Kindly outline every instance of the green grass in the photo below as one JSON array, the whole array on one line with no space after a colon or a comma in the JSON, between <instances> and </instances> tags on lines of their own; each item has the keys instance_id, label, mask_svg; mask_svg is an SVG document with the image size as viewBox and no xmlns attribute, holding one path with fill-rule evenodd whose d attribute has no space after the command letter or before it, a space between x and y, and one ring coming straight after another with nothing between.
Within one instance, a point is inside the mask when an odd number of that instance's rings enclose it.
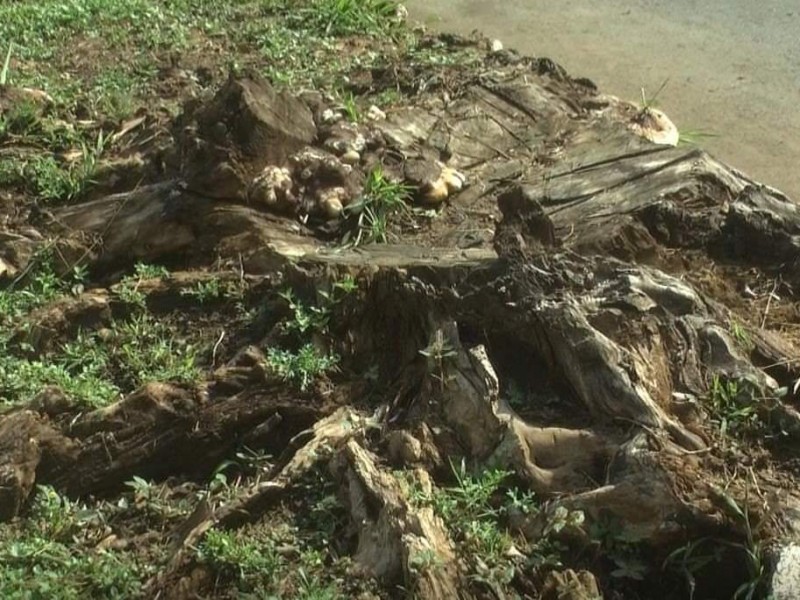
<instances>
[{"instance_id":1,"label":"green grass","mask_svg":"<svg viewBox=\"0 0 800 600\"><path fill-rule=\"evenodd\" d=\"M4 120L0 140L13 135L21 137L20 142L51 148L53 152L77 147L81 155L72 163L57 159L51 152L47 152L0 159L0 184L21 189L44 204L53 204L79 201L84 196L94 182L94 178L99 160L107 149L107 139L101 130L92 140L82 139L80 134L66 129L52 126L50 122L42 121L23 104Z\"/></svg>"},{"instance_id":2,"label":"green grass","mask_svg":"<svg viewBox=\"0 0 800 600\"><path fill-rule=\"evenodd\" d=\"M213 566L220 575L233 578L246 590L250 581L264 577L269 578L281 568L285 567L285 562L278 552L276 541L269 538L263 539L249 539L234 531L226 531L211 529L206 535L198 551L200 560Z\"/></svg>"},{"instance_id":3,"label":"green grass","mask_svg":"<svg viewBox=\"0 0 800 600\"><path fill-rule=\"evenodd\" d=\"M71 285L77 281L65 280L58 277L53 266L52 250L46 248L32 258L30 267L27 273L27 282L14 282L4 289L0 289L0 334L7 333L9 328L14 325L27 313L69 292Z\"/></svg>"},{"instance_id":4,"label":"green grass","mask_svg":"<svg viewBox=\"0 0 800 600\"><path fill-rule=\"evenodd\" d=\"M141 588L142 581L153 572L152 567L141 564L130 552L95 549L98 534L102 534L105 518L103 514L70 501L56 493L52 488L39 486L31 511L26 521L0 525L0 596L12 600L35 598L55 598L59 600L100 599L123 599L136 597Z\"/></svg>"},{"instance_id":5,"label":"green grass","mask_svg":"<svg viewBox=\"0 0 800 600\"><path fill-rule=\"evenodd\" d=\"M741 581L732 596L732 600L753 600L764 597L769 573L765 546L751 522L749 512L746 507L742 508L731 496L721 492L727 507L725 513L743 533L742 539L735 541L713 537L707 537L691 540L670 553L663 563L662 570L675 572L685 580L689 600L694 599L697 576L712 565L720 563L726 553L734 553L740 556L745 566L745 572L728 573L733 579Z\"/></svg>"},{"instance_id":6,"label":"green grass","mask_svg":"<svg viewBox=\"0 0 800 600\"><path fill-rule=\"evenodd\" d=\"M128 318L113 321L102 337L96 332L78 332L76 336L48 353L40 355L23 340L17 340L20 325L31 311L68 294L82 286L86 274L80 269L75 269L65 278L59 278L54 271L51 257L45 252L38 257L26 284L0 291L0 405L18 405L29 401L46 386L58 386L72 401L89 408L105 406L150 381L194 382L199 378L198 352L195 346L181 339L167 322L145 311L143 296L134 289L129 292L136 309ZM136 274L132 278L154 275L163 276L166 272L160 268L137 265Z\"/></svg>"},{"instance_id":7,"label":"green grass","mask_svg":"<svg viewBox=\"0 0 800 600\"><path fill-rule=\"evenodd\" d=\"M98 39L109 33L108 43L135 41L150 50L163 46L168 39L174 47L185 43L187 31L177 18L187 6L186 2L161 3L152 0L40 0L36 2L5 2L0 9L0 38L13 41L17 51L23 58L45 60L53 58L68 35L82 35Z\"/></svg>"},{"instance_id":8,"label":"green grass","mask_svg":"<svg viewBox=\"0 0 800 600\"><path fill-rule=\"evenodd\" d=\"M669 82L669 78L666 78L657 89L655 93L651 96L648 95L644 87L641 88L641 101L640 108L643 112L656 107L658 98L661 93L666 87Z\"/></svg>"},{"instance_id":9,"label":"green grass","mask_svg":"<svg viewBox=\"0 0 800 600\"><path fill-rule=\"evenodd\" d=\"M476 475L469 474L463 462L459 468L453 467L457 485L445 488L436 488L430 493L424 493L412 483L410 487L410 498L416 503L432 507L434 511L446 524L457 545L459 554L466 559L472 560L477 557L482 563L480 579L492 586L506 586L514 576L514 565L505 557L513 542L512 538L500 525L499 521L502 511L493 502L503 481L509 476L508 472L497 470L488 470ZM415 557L417 569L435 567L439 558L435 556Z\"/></svg>"},{"instance_id":10,"label":"green grass","mask_svg":"<svg viewBox=\"0 0 800 600\"><path fill-rule=\"evenodd\" d=\"M370 35L377 35L389 33L398 26L396 18L398 8L397 3L391 0L314 0L309 6L299 11L304 21L313 28L322 31L326 34L339 35L361 34Z\"/></svg>"},{"instance_id":11,"label":"green grass","mask_svg":"<svg viewBox=\"0 0 800 600\"><path fill-rule=\"evenodd\" d=\"M398 29L395 2L384 0L318 0L303 2L260 0L217 2L209 0L40 0L36 2L11 2L0 4L0 39L9 41L17 64L2 71L11 83L45 88L61 101L70 102L80 87L90 90L102 113L120 118L130 113L142 97L143 88L153 79L153 53L183 52L192 51L192 40L201 35L229 48L231 57L236 53L255 66L254 56L246 56L242 49L261 50L262 60L260 66L268 76L281 83L307 82L347 66L334 40L340 35L384 36ZM127 53L125 66L117 62L104 66L102 53L98 54L98 60L85 63L62 53L62 40L85 41L90 48L110 45ZM82 67L83 86L76 86L64 69L66 65ZM8 63L13 61L9 46Z\"/></svg>"},{"instance_id":12,"label":"green grass","mask_svg":"<svg viewBox=\"0 0 800 600\"><path fill-rule=\"evenodd\" d=\"M142 263L137 263L134 267L134 273L123 278L115 289L115 292L118 298L125 303L137 308L142 309L146 309L146 295L139 289L143 281L150 279L167 279L169 276L169 271L164 267Z\"/></svg>"},{"instance_id":13,"label":"green grass","mask_svg":"<svg viewBox=\"0 0 800 600\"><path fill-rule=\"evenodd\" d=\"M200 281L191 286L181 289L180 294L185 297L191 298L201 304L211 303L226 300L241 300L244 292L241 286L236 282L231 281L225 282L215 277L205 281Z\"/></svg>"},{"instance_id":14,"label":"green grass","mask_svg":"<svg viewBox=\"0 0 800 600\"><path fill-rule=\"evenodd\" d=\"M402 471L395 473L413 504L431 507L448 528L461 558L471 565L470 579L493 590L501 589L510 584L520 566L527 569L548 569L561 566L561 556L566 550L555 538L565 528L582 528L585 518L581 511L571 511L562 506L549 511L541 537L532 543L520 538L514 539L503 524L510 515L532 517L538 515L544 508L532 492L504 486L512 473L495 469L486 469L477 473L469 473L463 460L460 466L451 465L456 484L446 487L434 487L430 492L424 491L410 473ZM436 568L441 557L430 554L414 557L413 562L414 569ZM526 555L523 563L508 556L512 545Z\"/></svg>"},{"instance_id":15,"label":"green grass","mask_svg":"<svg viewBox=\"0 0 800 600\"><path fill-rule=\"evenodd\" d=\"M341 242L346 245L358 246L367 243L388 243L389 226L393 220L409 214L409 208L407 201L410 197L410 188L402 184L393 182L388 179L380 168L376 168L368 175L362 196L356 201L346 207L345 213L348 217L349 228Z\"/></svg>"},{"instance_id":16,"label":"green grass","mask_svg":"<svg viewBox=\"0 0 800 600\"><path fill-rule=\"evenodd\" d=\"M317 377L335 371L341 359L334 352L322 352L311 341L313 335L330 336L329 327L334 309L345 297L355 292L358 288L356 281L349 275L331 285L330 290L318 289L316 303L309 303L302 300L289 288L278 295L285 301L290 314L279 326L286 341L284 345L267 347L267 363L275 374L286 381L295 383L302 390L307 390Z\"/></svg>"},{"instance_id":17,"label":"green grass","mask_svg":"<svg viewBox=\"0 0 800 600\"><path fill-rule=\"evenodd\" d=\"M195 346L177 336L175 331L168 324L147 312L134 316L129 320L115 323L112 329L112 335L107 344L112 362L116 362L116 378L130 391L150 381L172 381L189 383L199 380L200 370L197 363L198 352Z\"/></svg>"},{"instance_id":18,"label":"green grass","mask_svg":"<svg viewBox=\"0 0 800 600\"><path fill-rule=\"evenodd\" d=\"M337 600L349 597L342 590L342 580L338 575L339 568L329 549L332 545L332 540L324 540L320 545L314 534L279 517L269 525L256 525L233 531L212 529L208 531L197 549L198 560L211 567L216 576L218 588L227 589L233 587L240 597L277 598L289 597L301 600ZM285 548L293 548L292 557L287 559Z\"/></svg>"},{"instance_id":19,"label":"green grass","mask_svg":"<svg viewBox=\"0 0 800 600\"><path fill-rule=\"evenodd\" d=\"M748 385L746 381L728 378L718 375L713 375L708 400L709 404L708 409L712 422L722 436L728 435L737 437L760 430L762 425L758 410L758 403L755 397L753 386Z\"/></svg>"},{"instance_id":20,"label":"green grass","mask_svg":"<svg viewBox=\"0 0 800 600\"><path fill-rule=\"evenodd\" d=\"M103 407L150 381L194 382L200 377L200 370L197 364L197 351L194 346L180 339L169 325L147 313L143 313L126 320L114 322L108 334L102 338L97 333L79 333L75 339L62 345L54 352L32 358L15 350L6 340L0 347L3 351L0 361L0 404L18 405L29 401L46 386L57 386L71 399L82 406Z\"/></svg>"},{"instance_id":21,"label":"green grass","mask_svg":"<svg viewBox=\"0 0 800 600\"><path fill-rule=\"evenodd\" d=\"M679 145L698 145L709 138L720 137L716 134L697 130L681 130L679 133Z\"/></svg>"},{"instance_id":22,"label":"green grass","mask_svg":"<svg viewBox=\"0 0 800 600\"><path fill-rule=\"evenodd\" d=\"M295 382L304 392L318 376L325 374L334 370L338 364L340 358L334 354L323 354L311 344L306 344L295 352L279 348L269 348L267 355L268 364L278 376L287 381Z\"/></svg>"}]
</instances>

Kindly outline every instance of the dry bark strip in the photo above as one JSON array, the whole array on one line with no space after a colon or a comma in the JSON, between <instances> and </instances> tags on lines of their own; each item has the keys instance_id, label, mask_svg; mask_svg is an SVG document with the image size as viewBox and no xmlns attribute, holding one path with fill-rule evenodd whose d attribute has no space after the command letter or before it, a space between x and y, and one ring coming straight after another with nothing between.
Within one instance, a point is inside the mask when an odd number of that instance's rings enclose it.
<instances>
[{"instance_id":1,"label":"dry bark strip","mask_svg":"<svg viewBox=\"0 0 800 600\"><path fill-rule=\"evenodd\" d=\"M265 380L263 367L256 366L223 370L231 379L215 382L227 391L224 395L188 389L161 383L149 384L115 404L65 421L58 416L68 405L53 413L54 402L36 399L41 411L23 410L0 415L0 458L4 465L3 488L9 499L4 515L8 519L17 514L34 483L51 485L72 496L99 495L115 492L134 475L157 479L180 473L196 476L207 474L230 452L243 443L255 444L280 454L294 434L313 424L325 410L321 403L300 396L280 382Z\"/></svg>"},{"instance_id":2,"label":"dry bark strip","mask_svg":"<svg viewBox=\"0 0 800 600\"><path fill-rule=\"evenodd\" d=\"M399 583L416 598L429 599L463 597L463 584L454 549L446 528L430 507L415 508L405 496L396 477L378 468L377 457L351 439L335 459L333 469L343 486L343 494L353 522L358 525L358 548L353 558L364 572L391 587ZM421 557L428 557L428 561L421 561Z\"/></svg>"}]
</instances>

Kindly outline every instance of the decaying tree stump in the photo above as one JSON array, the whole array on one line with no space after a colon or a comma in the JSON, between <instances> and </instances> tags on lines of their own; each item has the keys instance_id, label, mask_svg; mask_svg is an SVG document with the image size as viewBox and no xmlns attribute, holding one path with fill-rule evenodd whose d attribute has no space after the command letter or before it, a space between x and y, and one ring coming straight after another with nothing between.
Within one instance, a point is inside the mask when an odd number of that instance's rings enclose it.
<instances>
[{"instance_id":1,"label":"decaying tree stump","mask_svg":"<svg viewBox=\"0 0 800 600\"><path fill-rule=\"evenodd\" d=\"M358 548L352 558L364 572L390 585L402 584L422 598L456 597L468 588L447 529L430 510L414 507L380 461L385 447L398 465L440 471L449 457L466 457L477 464L509 470L535 493L598 519L611 514L622 521L628 534L664 550L688 522L721 522L711 488L722 480L704 407L714 377L744 382L752 400L781 415L794 454L799 422L793 384L800 376L797 348L781 331L753 328L746 349L730 330L735 308L724 305L750 274L800 285L800 207L698 150L655 146L630 130L629 109L558 73L537 73L524 61L504 66L494 64L447 100L429 94L391 112L386 120L352 126L347 142L364 137L356 158L327 139L302 101L250 79L231 79L214 99L187 112L177 144L183 160L182 177L52 212L51 231L70 240L71 256L83 256L98 273L145 260L184 259L187 266L234 265L250 274L288 270L309 281L332 272L361 276L366 302L344 327L354 333L353 365L374 359L392 396L373 418L355 409L333 413L321 398L301 397L281 383L265 377L258 356L226 394L153 383L108 408L84 414L67 425L34 407L0 415L0 519L18 515L35 483L48 483L74 496L112 493L133 474L151 477L207 472L240 438L250 435L285 459L268 480L192 528L186 545L211 527L233 527L258 515L323 453L358 532ZM466 176L467 187L453 195L436 220L399 232L391 244L342 249L329 241L340 221L311 207L321 186L338 186L355 171L348 193L356 193L370 167L382 161L389 176L403 178L403 161L426 161L432 155ZM266 168L287 168L283 193L314 196L290 218L253 203L247 192ZM508 403L506 373L523 372L534 395L555 388L560 406L554 420L539 423ZM421 572L411 568L413 555L428 549L438 554L440 568ZM308 148L327 153L311 170L290 168ZM162 585L167 590L188 559L181 549ZM715 270L719 298L703 282L704 269ZM375 443L364 433L369 418L387 444ZM796 288L785 287L784 301L798 308ZM26 257L3 246L0 258L14 260ZM572 405L585 412L585 424L576 426ZM531 375L533 362L545 369L541 379ZM99 299L85 310L99 311L106 305ZM282 426L258 430L278 417ZM536 536L535 522L521 528Z\"/></svg>"}]
</instances>

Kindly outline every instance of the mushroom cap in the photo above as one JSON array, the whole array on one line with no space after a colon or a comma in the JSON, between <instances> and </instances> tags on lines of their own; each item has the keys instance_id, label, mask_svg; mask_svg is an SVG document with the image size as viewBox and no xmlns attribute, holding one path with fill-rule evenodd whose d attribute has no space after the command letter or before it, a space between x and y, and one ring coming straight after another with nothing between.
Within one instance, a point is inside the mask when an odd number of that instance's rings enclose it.
<instances>
[{"instance_id":1,"label":"mushroom cap","mask_svg":"<svg viewBox=\"0 0 800 600\"><path fill-rule=\"evenodd\" d=\"M665 113L655 108L647 107L638 112L629 125L629 128L635 133L643 137L656 144L663 145L676 146L679 141L679 132L677 128Z\"/></svg>"}]
</instances>

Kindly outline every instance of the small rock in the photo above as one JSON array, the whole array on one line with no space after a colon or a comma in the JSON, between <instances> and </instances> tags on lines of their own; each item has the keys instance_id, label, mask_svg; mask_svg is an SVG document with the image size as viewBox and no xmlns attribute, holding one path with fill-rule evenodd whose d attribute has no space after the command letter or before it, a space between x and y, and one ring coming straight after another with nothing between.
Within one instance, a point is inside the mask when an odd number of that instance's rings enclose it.
<instances>
[{"instance_id":1,"label":"small rock","mask_svg":"<svg viewBox=\"0 0 800 600\"><path fill-rule=\"evenodd\" d=\"M497 39L495 39L491 41L490 48L492 53L494 53L502 51L504 47L501 41Z\"/></svg>"},{"instance_id":2,"label":"small rock","mask_svg":"<svg viewBox=\"0 0 800 600\"><path fill-rule=\"evenodd\" d=\"M422 449L420 441L418 440L406 430L396 430L391 432L387 436L388 454L390 459L394 464L401 465L410 465L419 462L422 458Z\"/></svg>"},{"instance_id":3,"label":"small rock","mask_svg":"<svg viewBox=\"0 0 800 600\"><path fill-rule=\"evenodd\" d=\"M379 108L375 105L371 105L368 110L366 116L367 119L373 121L381 121L386 119L386 113Z\"/></svg>"},{"instance_id":4,"label":"small rock","mask_svg":"<svg viewBox=\"0 0 800 600\"><path fill-rule=\"evenodd\" d=\"M771 585L771 593L770 597L776 600L794 600L800 597L800 545L794 544L789 544L782 548L778 552L778 558L772 578Z\"/></svg>"}]
</instances>

